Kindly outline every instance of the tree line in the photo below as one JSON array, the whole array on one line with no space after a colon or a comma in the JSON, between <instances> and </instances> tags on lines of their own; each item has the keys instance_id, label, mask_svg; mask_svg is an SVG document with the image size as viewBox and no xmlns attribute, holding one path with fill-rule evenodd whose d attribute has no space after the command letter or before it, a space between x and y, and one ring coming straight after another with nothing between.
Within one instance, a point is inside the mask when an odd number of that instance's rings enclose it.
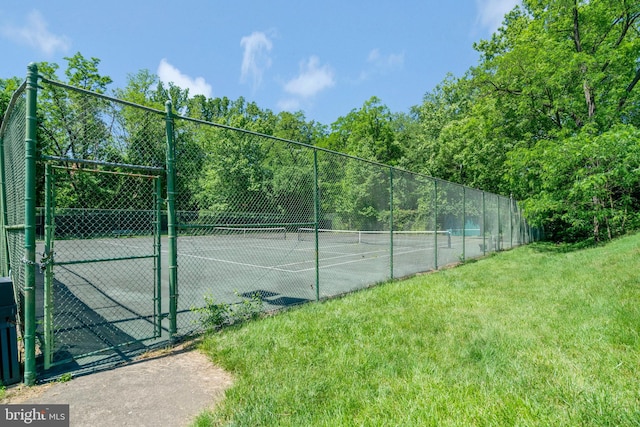
<instances>
[{"instance_id":1,"label":"tree line","mask_svg":"<svg viewBox=\"0 0 640 427\"><path fill-rule=\"evenodd\" d=\"M640 4L627 0L526 0L506 15L503 24L491 38L474 44L480 60L462 76L449 75L408 112L393 112L376 96L329 125L307 120L303 112L273 112L245 99L207 98L201 95L190 96L187 89L159 81L158 77L145 69L129 76L125 88L110 88L112 80L99 72L100 59L83 57L80 53L68 58L62 79L58 64L40 63L41 74L76 86L162 110L167 99L183 115L321 147L519 199L530 225L543 227L548 238L560 241L603 241L640 227ZM191 191L192 199L211 207L228 205L239 187L258 195L268 173L279 172L270 178L272 185L281 187L276 196L291 199L303 197L286 185L293 179L311 185L301 174L299 153L281 148L259 149L249 136L232 144L190 141L203 150L220 151L217 165L189 165L206 168L203 176ZM44 93L43 98L50 101L45 120L58 120L61 129L74 128L78 142L43 134L42 152L61 156L74 154L118 160L114 149L81 145L83 124L62 113L63 105L55 105L56 93ZM0 79L0 111L4 112L10 96L22 79ZM343 190L352 194L349 204L359 204L358 190L378 184L366 181ZM205 191L221 181L229 193ZM161 146L145 150L146 155L155 150L159 162L163 155ZM264 200L265 207L279 204L273 200ZM232 138L220 130L217 138ZM255 161L240 161L249 154ZM371 204L362 200L361 211ZM255 164L272 165L256 169Z\"/></svg>"}]
</instances>

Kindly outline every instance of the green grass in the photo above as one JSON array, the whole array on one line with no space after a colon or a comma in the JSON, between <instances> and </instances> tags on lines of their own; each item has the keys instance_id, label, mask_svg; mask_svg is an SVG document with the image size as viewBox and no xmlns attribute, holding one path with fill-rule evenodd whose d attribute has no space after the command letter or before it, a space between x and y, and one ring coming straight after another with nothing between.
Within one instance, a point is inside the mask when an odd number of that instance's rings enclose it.
<instances>
[{"instance_id":1,"label":"green grass","mask_svg":"<svg viewBox=\"0 0 640 427\"><path fill-rule=\"evenodd\" d=\"M617 240L604 247L569 251L542 243L510 251L453 269L387 284L323 303L309 305L206 337L202 346L213 360L234 374L237 379L216 411L200 414L194 425L280 425L303 426L370 425L443 426L496 425L611 426L640 425L640 234Z\"/></svg>"}]
</instances>

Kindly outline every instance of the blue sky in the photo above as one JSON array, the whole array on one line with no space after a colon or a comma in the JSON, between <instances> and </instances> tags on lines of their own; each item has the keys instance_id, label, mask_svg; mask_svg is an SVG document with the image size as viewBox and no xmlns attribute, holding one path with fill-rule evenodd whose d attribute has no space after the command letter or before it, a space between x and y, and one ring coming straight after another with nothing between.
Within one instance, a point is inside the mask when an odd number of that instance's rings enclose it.
<instances>
[{"instance_id":1,"label":"blue sky","mask_svg":"<svg viewBox=\"0 0 640 427\"><path fill-rule=\"evenodd\" d=\"M519 0L375 0L371 1L325 0L315 2L274 0L221 1L217 0L140 0L96 2L84 0L4 0L0 5L0 78L24 77L27 63L45 61L58 63L63 71L67 63L63 58L81 52L83 56L100 58L100 73L113 78L112 88L125 87L128 75L146 69L163 79L209 97L245 98L273 111L303 111L307 119L330 124L375 95L394 112L407 112L450 73L459 76L478 62L478 54L471 48L474 42L489 38L501 23L503 15L517 4Z\"/></svg>"}]
</instances>

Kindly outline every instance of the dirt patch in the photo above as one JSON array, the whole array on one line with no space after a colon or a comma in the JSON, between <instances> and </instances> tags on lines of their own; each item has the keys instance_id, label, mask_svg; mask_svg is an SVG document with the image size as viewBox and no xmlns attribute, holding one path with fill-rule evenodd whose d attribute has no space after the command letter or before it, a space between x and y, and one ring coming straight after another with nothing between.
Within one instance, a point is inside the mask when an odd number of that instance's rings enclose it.
<instances>
[{"instance_id":1,"label":"dirt patch","mask_svg":"<svg viewBox=\"0 0 640 427\"><path fill-rule=\"evenodd\" d=\"M178 347L146 354L133 363L75 378L67 382L52 383L30 387L20 386L9 388L2 403L69 404L71 425L77 426L115 425L126 426L156 426L160 425L187 426L202 410L211 409L224 398L224 391L232 385L232 375L211 363L208 357L188 344Z\"/></svg>"}]
</instances>

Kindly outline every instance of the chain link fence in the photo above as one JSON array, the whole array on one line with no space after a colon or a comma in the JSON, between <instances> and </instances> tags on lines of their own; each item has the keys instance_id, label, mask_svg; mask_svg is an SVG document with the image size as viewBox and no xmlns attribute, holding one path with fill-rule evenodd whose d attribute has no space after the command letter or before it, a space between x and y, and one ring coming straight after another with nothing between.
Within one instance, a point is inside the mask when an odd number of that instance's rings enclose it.
<instances>
[{"instance_id":1,"label":"chain link fence","mask_svg":"<svg viewBox=\"0 0 640 427\"><path fill-rule=\"evenodd\" d=\"M24 223L25 207L24 195L25 181L25 151L24 147L26 131L26 102L25 83L13 95L0 129L0 156L2 167L0 190L0 205L1 211L0 220L3 230L0 236L0 243L3 247L0 251L0 273L4 278L11 274L13 278L16 292L18 313L17 317L24 323L24 303L23 299L25 279L24 270L25 249L24 245L25 239Z\"/></svg>"},{"instance_id":2,"label":"chain link fence","mask_svg":"<svg viewBox=\"0 0 640 427\"><path fill-rule=\"evenodd\" d=\"M527 243L531 239L517 203L511 199L301 143L187 117L134 104L40 78L37 142L40 154L36 170L38 260L24 262L24 234L17 225L24 224L25 158L25 104L18 95L3 123L2 202L3 211L2 272L11 273L20 295L24 294L24 267L35 269L37 351L43 355L44 369L67 362L104 360L202 330L202 306L213 303L233 309L249 301L266 311L326 298Z\"/></svg>"}]
</instances>

